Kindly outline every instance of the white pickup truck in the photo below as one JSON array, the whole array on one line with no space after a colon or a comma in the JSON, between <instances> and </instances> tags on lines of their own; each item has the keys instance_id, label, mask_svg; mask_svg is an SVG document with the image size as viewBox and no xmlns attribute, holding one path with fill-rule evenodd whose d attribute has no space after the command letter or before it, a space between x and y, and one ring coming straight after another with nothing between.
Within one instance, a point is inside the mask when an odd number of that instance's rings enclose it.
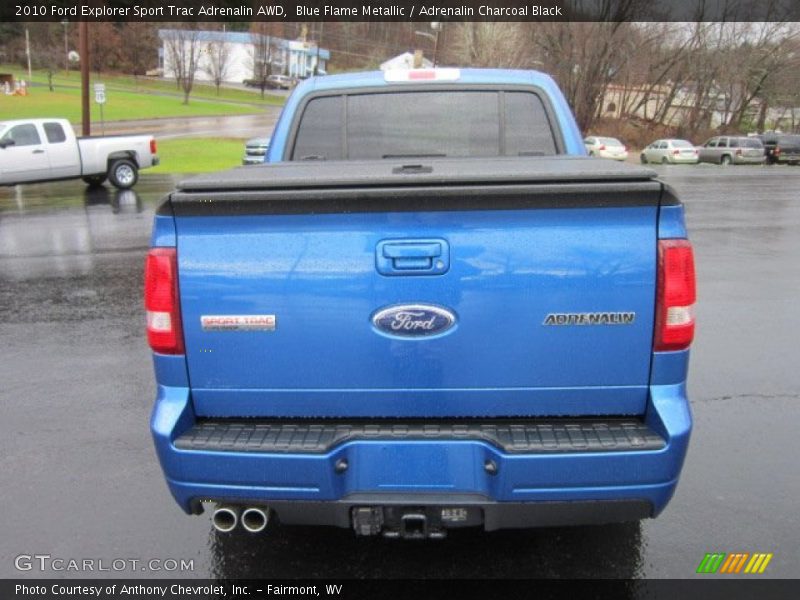
<instances>
[{"instance_id":1,"label":"white pickup truck","mask_svg":"<svg viewBox=\"0 0 800 600\"><path fill-rule=\"evenodd\" d=\"M64 119L32 119L0 122L0 185L4 185L76 178L81 178L91 186L101 185L107 178L117 188L128 189L138 181L138 170L158 164L156 140L150 135L103 136L99 137L77 138L69 122Z\"/></svg>"}]
</instances>

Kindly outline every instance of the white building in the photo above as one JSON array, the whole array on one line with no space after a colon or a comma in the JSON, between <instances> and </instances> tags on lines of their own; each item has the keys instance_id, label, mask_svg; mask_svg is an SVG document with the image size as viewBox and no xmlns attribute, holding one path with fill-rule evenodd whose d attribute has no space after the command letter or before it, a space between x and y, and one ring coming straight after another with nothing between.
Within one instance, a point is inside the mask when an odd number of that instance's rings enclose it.
<instances>
[{"instance_id":1,"label":"white building","mask_svg":"<svg viewBox=\"0 0 800 600\"><path fill-rule=\"evenodd\" d=\"M380 65L380 70L383 71L399 69L412 69L414 66L414 53L410 52L406 52L389 59ZM421 64L421 68L433 68L433 62L423 57Z\"/></svg>"},{"instance_id":2,"label":"white building","mask_svg":"<svg viewBox=\"0 0 800 600\"><path fill-rule=\"evenodd\" d=\"M171 55L168 49L168 41L182 34L186 40L189 35L196 36L195 40L200 47L200 56L195 79L199 81L209 81L213 79L208 73L209 57L217 45L224 44L228 55L228 65L223 78L225 82L240 83L255 76L256 61L254 57L256 52L255 35L247 32L199 31L163 29L158 32L161 43L159 50L159 65L165 78L175 78L175 71ZM319 60L318 74L326 74L327 61L331 58L329 50L317 47L315 43L267 36L267 42L271 48L272 73L304 78L313 75Z\"/></svg>"}]
</instances>

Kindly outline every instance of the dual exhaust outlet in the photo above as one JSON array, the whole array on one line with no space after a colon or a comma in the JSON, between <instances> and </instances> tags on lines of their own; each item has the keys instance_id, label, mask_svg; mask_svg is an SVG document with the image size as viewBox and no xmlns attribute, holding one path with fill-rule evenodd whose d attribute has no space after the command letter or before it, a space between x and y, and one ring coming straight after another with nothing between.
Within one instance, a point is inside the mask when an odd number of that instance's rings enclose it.
<instances>
[{"instance_id":1,"label":"dual exhaust outlet","mask_svg":"<svg viewBox=\"0 0 800 600\"><path fill-rule=\"evenodd\" d=\"M258 533L265 530L269 521L269 509L257 507L242 507L230 505L222 505L215 508L212 518L212 524L217 531L225 533L233 531L239 523L247 531L251 533Z\"/></svg>"}]
</instances>

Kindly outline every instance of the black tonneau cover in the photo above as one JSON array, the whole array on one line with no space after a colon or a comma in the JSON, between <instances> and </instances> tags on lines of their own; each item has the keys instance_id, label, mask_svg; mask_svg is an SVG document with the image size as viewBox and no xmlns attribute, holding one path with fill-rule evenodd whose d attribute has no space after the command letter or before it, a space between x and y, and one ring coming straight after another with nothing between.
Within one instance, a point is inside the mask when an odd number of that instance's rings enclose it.
<instances>
[{"instance_id":1,"label":"black tonneau cover","mask_svg":"<svg viewBox=\"0 0 800 600\"><path fill-rule=\"evenodd\" d=\"M251 190L273 190L309 188L358 187L412 185L426 185L526 183L647 181L656 177L655 172L649 169L615 161L585 157L558 156L552 157L438 158L416 158L361 161L304 161L273 163L243 167L200 176L180 182L178 189L184 192Z\"/></svg>"},{"instance_id":2,"label":"black tonneau cover","mask_svg":"<svg viewBox=\"0 0 800 600\"><path fill-rule=\"evenodd\" d=\"M169 209L177 216L440 211L467 210L508 210L528 208L556 208L658 205L662 201L673 202L672 195L662 200L664 186L655 179L656 173L648 168L596 158L559 156L555 157L448 158L416 158L375 161L315 161L275 163L243 167L184 180L170 197Z\"/></svg>"}]
</instances>

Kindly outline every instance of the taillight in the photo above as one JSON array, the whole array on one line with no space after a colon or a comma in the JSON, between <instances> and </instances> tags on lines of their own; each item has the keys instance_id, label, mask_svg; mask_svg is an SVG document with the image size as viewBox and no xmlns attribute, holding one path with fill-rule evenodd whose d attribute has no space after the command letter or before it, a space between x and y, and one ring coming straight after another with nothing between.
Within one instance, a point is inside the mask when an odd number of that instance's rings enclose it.
<instances>
[{"instance_id":1,"label":"taillight","mask_svg":"<svg viewBox=\"0 0 800 600\"><path fill-rule=\"evenodd\" d=\"M150 153L154 155L157 154L157 143L155 138L151 138L150 141Z\"/></svg>"},{"instance_id":2,"label":"taillight","mask_svg":"<svg viewBox=\"0 0 800 600\"><path fill-rule=\"evenodd\" d=\"M164 354L184 354L184 349L178 293L177 266L176 248L152 248L148 253L145 266L145 303L148 341L153 351Z\"/></svg>"},{"instance_id":3,"label":"taillight","mask_svg":"<svg viewBox=\"0 0 800 600\"><path fill-rule=\"evenodd\" d=\"M675 150L674 149L672 154L677 156L678 155L680 154L680 150L676 150L678 149Z\"/></svg>"},{"instance_id":4,"label":"taillight","mask_svg":"<svg viewBox=\"0 0 800 600\"><path fill-rule=\"evenodd\" d=\"M605 145L601 145L599 148L600 151L602 151L606 150L606 146Z\"/></svg>"},{"instance_id":5,"label":"taillight","mask_svg":"<svg viewBox=\"0 0 800 600\"><path fill-rule=\"evenodd\" d=\"M741 149L737 149L735 153L738 156L742 156L742 151Z\"/></svg>"},{"instance_id":6,"label":"taillight","mask_svg":"<svg viewBox=\"0 0 800 600\"><path fill-rule=\"evenodd\" d=\"M672 351L686 349L692 342L695 327L694 306L696 299L696 287L693 251L690 241L683 239L665 239L658 242L658 263L656 317L654 351Z\"/></svg>"},{"instance_id":7,"label":"taillight","mask_svg":"<svg viewBox=\"0 0 800 600\"><path fill-rule=\"evenodd\" d=\"M774 149L773 154L775 155L779 155L781 152L781 148L778 146L777 145Z\"/></svg>"}]
</instances>

